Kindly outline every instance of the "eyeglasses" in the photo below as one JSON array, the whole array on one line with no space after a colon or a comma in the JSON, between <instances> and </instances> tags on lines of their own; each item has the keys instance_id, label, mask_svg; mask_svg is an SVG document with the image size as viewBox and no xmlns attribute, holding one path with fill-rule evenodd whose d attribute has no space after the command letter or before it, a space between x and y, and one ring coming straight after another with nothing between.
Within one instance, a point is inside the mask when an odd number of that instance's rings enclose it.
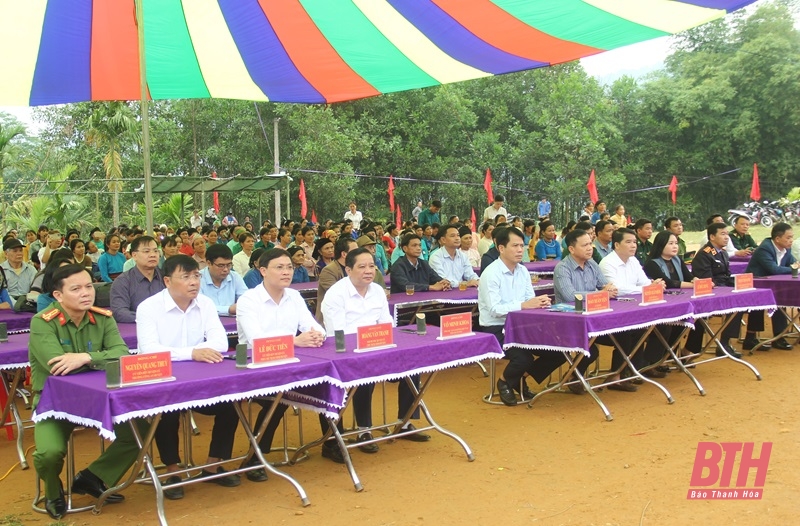
<instances>
[{"instance_id":1,"label":"eyeglasses","mask_svg":"<svg viewBox=\"0 0 800 526\"><path fill-rule=\"evenodd\" d=\"M223 264L219 263L215 263L212 265L221 270L228 270L232 269L233 265L232 263Z\"/></svg>"}]
</instances>

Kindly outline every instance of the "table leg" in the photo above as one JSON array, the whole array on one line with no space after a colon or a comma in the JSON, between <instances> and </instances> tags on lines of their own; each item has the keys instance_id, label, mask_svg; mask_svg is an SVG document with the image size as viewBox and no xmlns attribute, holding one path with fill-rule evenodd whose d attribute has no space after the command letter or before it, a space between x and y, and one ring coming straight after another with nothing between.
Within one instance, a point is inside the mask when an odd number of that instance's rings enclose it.
<instances>
[{"instance_id":1,"label":"table leg","mask_svg":"<svg viewBox=\"0 0 800 526\"><path fill-rule=\"evenodd\" d=\"M665 347L670 355L671 359L679 370L689 377L702 396L706 394L703 387L692 373L688 369L677 355L675 349L679 346L690 329L690 327L684 327L683 331L676 340L674 345L670 345L663 336L659 330L655 327L654 332L657 337ZM666 360L662 360L661 364Z\"/></svg>"},{"instance_id":2,"label":"table leg","mask_svg":"<svg viewBox=\"0 0 800 526\"><path fill-rule=\"evenodd\" d=\"M7 399L0 419L0 423L5 427L9 412L13 417L17 430L16 446L21 468L24 470L29 468L25 455L23 442L24 438L24 427L15 403L15 396L24 375L25 369L21 368L15 370L9 387L4 374L2 380L3 387L6 391Z\"/></svg>"},{"instance_id":3,"label":"table leg","mask_svg":"<svg viewBox=\"0 0 800 526\"><path fill-rule=\"evenodd\" d=\"M730 355L725 347L719 338L719 336L733 319L734 314L728 314L723 319L720 329L715 332L708 324L705 318L698 318L695 322L700 324L704 331L711 336L711 340L704 348L708 346L713 341L718 349L722 351L724 355L708 359L698 363L710 362L722 359L730 359L750 369L756 377L757 380L762 380L760 373L753 365L743 360Z\"/></svg>"},{"instance_id":4,"label":"table leg","mask_svg":"<svg viewBox=\"0 0 800 526\"><path fill-rule=\"evenodd\" d=\"M793 314L790 315L788 311L788 307L780 308L773 316L782 311L781 315L785 315L788 321L787 326L781 333L770 338L759 341L759 343L748 352L748 355L753 355L756 350L765 345L771 343L780 338L795 336L800 338L800 313L800 309L796 308L793 309Z\"/></svg>"},{"instance_id":5,"label":"table leg","mask_svg":"<svg viewBox=\"0 0 800 526\"><path fill-rule=\"evenodd\" d=\"M655 326L651 326L640 338L636 345L629 355L621 351L622 348L614 334L609 334L609 337L616 347L615 351L620 352L625 362L634 375L645 382L650 384L660 389L667 399L668 403L671 404L675 402L669 391L664 386L657 382L642 375L633 364L631 359L643 346L647 338L653 330ZM621 370L615 372L617 373L621 372Z\"/></svg>"}]
</instances>

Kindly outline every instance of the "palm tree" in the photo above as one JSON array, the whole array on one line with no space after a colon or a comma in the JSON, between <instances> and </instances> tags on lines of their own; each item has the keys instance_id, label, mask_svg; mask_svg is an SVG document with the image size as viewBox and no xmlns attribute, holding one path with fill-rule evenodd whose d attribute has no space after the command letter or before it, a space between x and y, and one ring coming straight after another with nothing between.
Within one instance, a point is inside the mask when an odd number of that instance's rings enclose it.
<instances>
[{"instance_id":1,"label":"palm tree","mask_svg":"<svg viewBox=\"0 0 800 526\"><path fill-rule=\"evenodd\" d=\"M68 165L55 174L47 172L37 174L37 177L45 181L45 193L37 196L26 196L19 199L7 210L7 220L21 228L36 230L40 224L47 224L62 231L72 228L85 231L91 225L90 218L90 206L87 197L68 193L68 181L70 176L77 168L73 165Z\"/></svg>"},{"instance_id":2,"label":"palm tree","mask_svg":"<svg viewBox=\"0 0 800 526\"><path fill-rule=\"evenodd\" d=\"M113 193L113 220L115 225L119 224L119 193L122 189L122 154L124 149L132 144L138 145L140 141L139 125L128 105L120 100L106 103L97 103L89 122L90 127L86 135L86 139L89 144L104 150L103 164L108 182L108 187Z\"/></svg>"},{"instance_id":3,"label":"palm tree","mask_svg":"<svg viewBox=\"0 0 800 526\"><path fill-rule=\"evenodd\" d=\"M32 159L28 158L23 155L23 149L13 140L26 134L24 126L13 124L5 124L0 121L0 197L1 202L0 205L0 211L3 217L3 230L5 230L5 208L4 173L7 168L30 168L33 164Z\"/></svg>"},{"instance_id":4,"label":"palm tree","mask_svg":"<svg viewBox=\"0 0 800 526\"><path fill-rule=\"evenodd\" d=\"M193 209L193 202L191 196L182 194L171 194L155 211L155 222L167 224L176 228L187 224L187 216L186 212Z\"/></svg>"}]
</instances>

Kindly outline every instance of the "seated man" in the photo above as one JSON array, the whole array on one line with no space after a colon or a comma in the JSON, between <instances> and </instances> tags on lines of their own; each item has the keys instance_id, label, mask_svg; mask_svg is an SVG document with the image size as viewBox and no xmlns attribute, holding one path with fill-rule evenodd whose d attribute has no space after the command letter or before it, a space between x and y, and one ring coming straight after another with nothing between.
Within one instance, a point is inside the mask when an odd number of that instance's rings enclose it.
<instances>
[{"instance_id":1,"label":"seated man","mask_svg":"<svg viewBox=\"0 0 800 526\"><path fill-rule=\"evenodd\" d=\"M400 250L404 253L404 257L399 258L392 267L391 280L391 292L404 293L407 285L413 285L415 291L425 291L432 290L437 291L450 290L451 286L450 282L438 275L428 262L421 258L422 250L422 241L417 234L407 234L401 239Z\"/></svg>"},{"instance_id":2,"label":"seated man","mask_svg":"<svg viewBox=\"0 0 800 526\"><path fill-rule=\"evenodd\" d=\"M755 250L745 272L752 273L756 277L791 274L793 269L797 269L800 265L794 258L790 251L794 240L792 227L786 223L776 223L772 228L770 238L764 240ZM747 330L748 335L743 344L743 348L747 350L753 349L759 343L754 333L764 330L764 311L755 311L750 313L748 317ZM772 328L774 337L780 334L788 327L786 315L780 308L772 317ZM794 347L783 337L772 342L771 346L783 350L790 350Z\"/></svg>"},{"instance_id":3,"label":"seated man","mask_svg":"<svg viewBox=\"0 0 800 526\"><path fill-rule=\"evenodd\" d=\"M751 255L758 246L750 234L749 236L750 220L746 217L738 216L734 223L734 230L730 234L730 240L736 250L736 255L743 255L741 256ZM742 251L748 252L744 255Z\"/></svg>"},{"instance_id":4,"label":"seated man","mask_svg":"<svg viewBox=\"0 0 800 526\"><path fill-rule=\"evenodd\" d=\"M335 244L335 259L324 268L322 270L319 275L315 318L320 324L324 324L322 312L322 305L325 295L330 287L341 279L346 275L345 268L346 257L349 252L358 248L356 241L349 236L343 236L338 239Z\"/></svg>"},{"instance_id":5,"label":"seated man","mask_svg":"<svg viewBox=\"0 0 800 526\"><path fill-rule=\"evenodd\" d=\"M650 239L653 233L653 227L652 222L648 219L643 218L636 221L634 228L637 246L635 257L638 261L640 266L643 267L652 249L652 243Z\"/></svg>"},{"instance_id":6,"label":"seated man","mask_svg":"<svg viewBox=\"0 0 800 526\"><path fill-rule=\"evenodd\" d=\"M525 309L544 308L550 306L550 299L546 296L535 297L528 271L521 263L525 246L523 233L515 227L501 228L495 239L495 246L499 249L500 257L488 266L482 275L478 288L479 310L479 321L482 331L494 334L502 346L504 339L503 330L508 312ZM534 397L522 380L526 373L533 374L533 352L527 349L511 348L504 351L510 362L497 382L497 386L501 400L505 404L511 406L516 405L517 401L512 389L521 390L524 398L529 399ZM536 378L538 383L544 379Z\"/></svg>"},{"instance_id":7,"label":"seated man","mask_svg":"<svg viewBox=\"0 0 800 526\"><path fill-rule=\"evenodd\" d=\"M58 268L53 275L53 295L56 301L51 308L38 314L32 319L29 346L32 390L34 394L32 406L35 411L47 376L65 375L90 369L103 369L106 361L129 354L109 310L92 307L95 295L91 275L81 266L75 264ZM44 482L46 512L54 519L60 519L67 513L67 507L60 478L70 433L77 426L65 420L48 418L34 424L35 449L33 460L38 477ZM137 459L139 450L128 422L114 425L116 438L90 466L77 474L71 488L73 493L88 494L97 498L110 486L114 486ZM118 503L125 499L122 495L112 494L105 501L109 503ZM142 433L146 433L146 423L136 422Z\"/></svg>"},{"instance_id":8,"label":"seated man","mask_svg":"<svg viewBox=\"0 0 800 526\"><path fill-rule=\"evenodd\" d=\"M110 307L115 319L119 323L134 323L136 319L136 310L141 302L164 289L163 277L158 267L159 255L158 247L154 238L147 236L139 236L131 244L131 259L135 261L135 266L129 270L120 274L111 286L110 297Z\"/></svg>"},{"instance_id":9,"label":"seated man","mask_svg":"<svg viewBox=\"0 0 800 526\"><path fill-rule=\"evenodd\" d=\"M200 294L200 273L198 263L190 256L180 254L167 259L164 264L164 281L167 288L143 301L136 310L137 343L140 353L148 353L170 351L173 361L195 361L213 364L222 363L222 353L228 350L227 335L217 314L215 305L210 299ZM212 463L231 458L238 418L233 403L219 403L211 406L193 408L193 412L215 416L207 462ZM180 411L171 411L162 415L154 437L161 459L169 473L179 471L180 458L178 450ZM228 475L224 477L207 480L225 487L234 487L240 484L239 475ZM184 497L183 487L164 488L164 497L173 500ZM221 467L217 467L215 472L203 470L199 478L226 471ZM165 480L166 485L181 482L179 475L172 475Z\"/></svg>"},{"instance_id":10,"label":"seated man","mask_svg":"<svg viewBox=\"0 0 800 526\"><path fill-rule=\"evenodd\" d=\"M610 221L599 220L594 226L595 232L595 239L593 243L593 260L599 264L602 259L614 251L612 236L615 231L614 226Z\"/></svg>"},{"instance_id":11,"label":"seated man","mask_svg":"<svg viewBox=\"0 0 800 526\"><path fill-rule=\"evenodd\" d=\"M432 269L440 276L449 281L451 287L458 288L461 281L466 281L468 287L477 287L479 282L478 276L473 269L465 253L460 250L461 238L457 225L448 224L439 228L439 242L440 248L430 255L429 263Z\"/></svg>"},{"instance_id":12,"label":"seated man","mask_svg":"<svg viewBox=\"0 0 800 526\"><path fill-rule=\"evenodd\" d=\"M237 319L239 343L246 344L252 349L254 339L274 336L295 335L294 341L295 347L320 347L325 339L325 329L315 321L299 292L288 287L292 282L293 267L292 262L287 252L280 249L272 249L263 253L256 266L262 277L262 283L244 294L238 302ZM288 405L279 404L259 441L259 447L264 456L270 451L274 434ZM263 406L255 421L254 432L259 429L271 406L271 402L261 399L255 400ZM247 472L248 479L255 481L267 480L267 476L265 470L261 469ZM254 455L250 465L256 465L260 461Z\"/></svg>"},{"instance_id":13,"label":"seated man","mask_svg":"<svg viewBox=\"0 0 800 526\"><path fill-rule=\"evenodd\" d=\"M382 287L374 283L376 268L372 254L364 248L358 248L347 253L346 266L347 277L338 281L328 290L322 305L323 316L328 336L333 336L336 330L342 330L346 334L356 333L359 327L379 323L394 323L385 294ZM359 442L372 441L372 436L368 429L372 427L371 401L374 384L359 386L353 398L354 411L357 426L362 430L358 437ZM399 381L398 386L398 418L403 418L410 408L415 398L405 381ZM402 436L401 438L422 443L430 439L428 434L416 433ZM379 449L377 444L367 444L360 447L363 452L374 453ZM323 449L323 456L331 456L329 449L326 455L326 447L336 447L334 443L327 441ZM414 425L407 421L402 431L415 430ZM420 418L416 410L411 418Z\"/></svg>"},{"instance_id":14,"label":"seated man","mask_svg":"<svg viewBox=\"0 0 800 526\"><path fill-rule=\"evenodd\" d=\"M744 249L742 250L737 250L733 243L733 242L729 234L727 242L724 249L729 258L735 256L745 257L751 255L751 250ZM711 225L717 223L726 224L724 218L718 214L713 214L706 219L706 225L707 229ZM705 240L709 242L707 235L706 236Z\"/></svg>"},{"instance_id":15,"label":"seated man","mask_svg":"<svg viewBox=\"0 0 800 526\"><path fill-rule=\"evenodd\" d=\"M695 278L711 278L715 286L734 286L734 279L730 272L729 263L729 257L726 248L730 241L726 225L720 222L709 224L706 234L709 240L697 253L692 262L692 273ZM717 356L724 356L726 352L736 358L741 358L742 354L735 350L730 344L729 340L739 336L742 313L737 313L722 333L721 340L725 349L716 349ZM694 353L701 351L704 331L699 328L691 331L685 348Z\"/></svg>"},{"instance_id":16,"label":"seated man","mask_svg":"<svg viewBox=\"0 0 800 526\"><path fill-rule=\"evenodd\" d=\"M211 299L216 306L219 315L235 315L237 299L248 290L241 276L237 273L231 272L233 255L231 249L224 245L218 244L208 248L206 252L207 267L200 271L201 279L200 292Z\"/></svg>"},{"instance_id":17,"label":"seated man","mask_svg":"<svg viewBox=\"0 0 800 526\"><path fill-rule=\"evenodd\" d=\"M4 272L7 282L7 287L11 302L11 307L16 302L17 298L30 292L31 285L37 272L34 266L23 261L23 247L22 242L14 238L9 238L3 245L3 249L7 259L0 264Z\"/></svg>"}]
</instances>

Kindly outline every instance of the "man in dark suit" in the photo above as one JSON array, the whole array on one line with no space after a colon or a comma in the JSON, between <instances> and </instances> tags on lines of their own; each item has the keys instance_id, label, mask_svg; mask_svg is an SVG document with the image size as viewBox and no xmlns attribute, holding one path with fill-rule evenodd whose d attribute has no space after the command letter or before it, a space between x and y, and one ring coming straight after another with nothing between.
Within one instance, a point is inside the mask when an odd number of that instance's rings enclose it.
<instances>
[{"instance_id":1,"label":"man in dark suit","mask_svg":"<svg viewBox=\"0 0 800 526\"><path fill-rule=\"evenodd\" d=\"M719 286L734 286L734 279L730 272L728 255L725 250L729 240L729 235L727 231L727 226L723 223L712 223L707 227L708 243L699 249L692 262L692 274L697 278L712 278L714 285ZM736 358L741 358L742 354L735 350L729 343L730 338L738 338L742 314L738 312L723 331L721 340L726 352ZM700 328L691 331L685 347L693 353L701 352L704 331ZM725 354L722 349L717 349L717 356L724 356Z\"/></svg>"},{"instance_id":2,"label":"man in dark suit","mask_svg":"<svg viewBox=\"0 0 800 526\"><path fill-rule=\"evenodd\" d=\"M746 272L751 273L756 277L762 277L774 275L789 274L799 266L792 255L793 231L790 225L786 223L776 223L772 229L770 238L764 240L756 249L747 267ZM748 333L764 330L764 311L757 311L749 314L747 328ZM779 310L772 318L772 327L774 337L780 334L787 328L787 319L783 310ZM781 337L772 342L772 347L783 350L790 350L794 347L785 338ZM743 348L748 350L757 346L759 342L754 336L745 340ZM759 349L764 349L763 344Z\"/></svg>"}]
</instances>

